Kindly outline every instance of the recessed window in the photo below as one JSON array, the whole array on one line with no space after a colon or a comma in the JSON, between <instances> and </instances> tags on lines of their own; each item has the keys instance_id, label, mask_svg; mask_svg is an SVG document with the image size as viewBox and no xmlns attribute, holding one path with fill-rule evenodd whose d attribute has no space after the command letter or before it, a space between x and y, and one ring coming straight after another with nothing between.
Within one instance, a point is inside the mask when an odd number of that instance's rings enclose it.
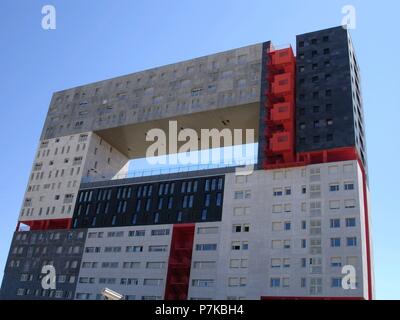
<instances>
[{"instance_id":1,"label":"recessed window","mask_svg":"<svg viewBox=\"0 0 400 320\"><path fill-rule=\"evenodd\" d=\"M340 247L341 243L341 239L339 238L332 238L330 239L331 247Z\"/></svg>"},{"instance_id":2,"label":"recessed window","mask_svg":"<svg viewBox=\"0 0 400 320\"><path fill-rule=\"evenodd\" d=\"M320 111L320 107L318 106L313 106L313 113L318 113Z\"/></svg>"},{"instance_id":3,"label":"recessed window","mask_svg":"<svg viewBox=\"0 0 400 320\"><path fill-rule=\"evenodd\" d=\"M330 228L340 228L340 219L331 219L330 222Z\"/></svg>"},{"instance_id":4,"label":"recessed window","mask_svg":"<svg viewBox=\"0 0 400 320\"><path fill-rule=\"evenodd\" d=\"M346 223L346 227L355 227L356 225L356 219L354 218L347 218L345 219Z\"/></svg>"},{"instance_id":5,"label":"recessed window","mask_svg":"<svg viewBox=\"0 0 400 320\"><path fill-rule=\"evenodd\" d=\"M351 247L352 246L357 246L357 238L355 237L348 237L347 236L346 241L347 246Z\"/></svg>"},{"instance_id":6,"label":"recessed window","mask_svg":"<svg viewBox=\"0 0 400 320\"><path fill-rule=\"evenodd\" d=\"M327 134L326 139L328 141L333 141L333 134Z\"/></svg>"},{"instance_id":7,"label":"recessed window","mask_svg":"<svg viewBox=\"0 0 400 320\"><path fill-rule=\"evenodd\" d=\"M313 139L314 144L315 143L319 143L320 141L320 136L314 136Z\"/></svg>"},{"instance_id":8,"label":"recessed window","mask_svg":"<svg viewBox=\"0 0 400 320\"><path fill-rule=\"evenodd\" d=\"M325 55L330 54L330 49L329 48L325 48L323 52L324 54Z\"/></svg>"}]
</instances>

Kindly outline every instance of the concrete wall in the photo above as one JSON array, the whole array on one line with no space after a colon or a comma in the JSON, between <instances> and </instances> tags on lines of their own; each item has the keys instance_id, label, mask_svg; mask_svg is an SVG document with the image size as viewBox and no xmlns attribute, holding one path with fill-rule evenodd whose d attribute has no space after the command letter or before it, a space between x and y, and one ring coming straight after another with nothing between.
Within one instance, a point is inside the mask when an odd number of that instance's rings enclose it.
<instances>
[{"instance_id":1,"label":"concrete wall","mask_svg":"<svg viewBox=\"0 0 400 320\"><path fill-rule=\"evenodd\" d=\"M100 179L104 176L111 177L127 169L128 159L121 153L95 134L90 132L67 136L41 141L38 148L20 213L19 221L23 221L66 218L71 218L73 213L77 194L79 189L82 177L89 178L93 180Z\"/></svg>"},{"instance_id":2,"label":"concrete wall","mask_svg":"<svg viewBox=\"0 0 400 320\"><path fill-rule=\"evenodd\" d=\"M92 131L153 120L178 116L203 111L256 102L260 100L261 59L262 43L249 46L144 71L58 92L53 95L42 134L41 140L89 131Z\"/></svg>"}]
</instances>

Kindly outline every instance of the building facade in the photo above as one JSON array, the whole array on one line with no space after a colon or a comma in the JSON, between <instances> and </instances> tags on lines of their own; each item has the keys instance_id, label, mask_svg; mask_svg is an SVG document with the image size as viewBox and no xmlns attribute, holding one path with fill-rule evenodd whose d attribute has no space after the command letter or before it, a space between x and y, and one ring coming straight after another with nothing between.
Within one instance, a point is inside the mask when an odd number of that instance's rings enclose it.
<instances>
[{"instance_id":1,"label":"building facade","mask_svg":"<svg viewBox=\"0 0 400 320\"><path fill-rule=\"evenodd\" d=\"M53 95L32 169L6 266L1 292L2 299L102 299L101 290L106 287L121 293L128 300L169 299L374 299L374 293L365 133L360 85L360 73L349 32L340 26L297 36L296 56L291 48L275 49L270 41L58 92ZM129 160L144 157L151 143L146 134L152 127L167 130L170 120L176 121L179 131L188 128L200 135L201 129L254 129L258 155L254 171L249 174L239 173L232 167L133 177L128 172ZM55 266L55 288L46 289L42 285L42 266ZM184 143L167 134L168 147L163 154L174 154ZM244 139L235 140L223 139L225 146L244 143ZM198 149L207 149L207 144L200 143Z\"/></svg>"}]
</instances>

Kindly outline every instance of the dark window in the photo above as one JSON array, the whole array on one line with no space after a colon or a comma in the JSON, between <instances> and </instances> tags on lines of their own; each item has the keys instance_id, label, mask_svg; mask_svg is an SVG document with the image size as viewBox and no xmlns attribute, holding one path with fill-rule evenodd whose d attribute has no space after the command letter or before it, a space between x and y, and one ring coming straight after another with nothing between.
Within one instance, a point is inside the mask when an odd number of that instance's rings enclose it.
<instances>
[{"instance_id":1,"label":"dark window","mask_svg":"<svg viewBox=\"0 0 400 320\"><path fill-rule=\"evenodd\" d=\"M328 60L324 62L324 64L326 67L330 66L330 60Z\"/></svg>"},{"instance_id":2,"label":"dark window","mask_svg":"<svg viewBox=\"0 0 400 320\"><path fill-rule=\"evenodd\" d=\"M316 57L318 54L319 53L315 50L313 50L312 53L312 57Z\"/></svg>"},{"instance_id":3,"label":"dark window","mask_svg":"<svg viewBox=\"0 0 400 320\"><path fill-rule=\"evenodd\" d=\"M306 124L304 123L300 123L299 127L300 127L301 130L304 130L306 128Z\"/></svg>"},{"instance_id":4,"label":"dark window","mask_svg":"<svg viewBox=\"0 0 400 320\"><path fill-rule=\"evenodd\" d=\"M302 115L305 115L306 113L305 108L300 108L299 112L301 116Z\"/></svg>"},{"instance_id":5,"label":"dark window","mask_svg":"<svg viewBox=\"0 0 400 320\"><path fill-rule=\"evenodd\" d=\"M313 106L313 111L314 113L318 113L320 110L319 106Z\"/></svg>"},{"instance_id":6,"label":"dark window","mask_svg":"<svg viewBox=\"0 0 400 320\"><path fill-rule=\"evenodd\" d=\"M333 139L333 134L327 134L327 141L332 141Z\"/></svg>"},{"instance_id":7,"label":"dark window","mask_svg":"<svg viewBox=\"0 0 400 320\"><path fill-rule=\"evenodd\" d=\"M332 104L326 104L326 108L325 106L326 111L330 112L331 110L332 112Z\"/></svg>"},{"instance_id":8,"label":"dark window","mask_svg":"<svg viewBox=\"0 0 400 320\"><path fill-rule=\"evenodd\" d=\"M318 64L317 63L313 63L315 64L312 64L312 70L316 70L318 68Z\"/></svg>"},{"instance_id":9,"label":"dark window","mask_svg":"<svg viewBox=\"0 0 400 320\"><path fill-rule=\"evenodd\" d=\"M314 128L319 128L320 126L320 121L319 120L315 120L314 123Z\"/></svg>"},{"instance_id":10,"label":"dark window","mask_svg":"<svg viewBox=\"0 0 400 320\"><path fill-rule=\"evenodd\" d=\"M332 92L329 88L328 91L327 89L325 93L326 97L331 97L332 93Z\"/></svg>"},{"instance_id":11,"label":"dark window","mask_svg":"<svg viewBox=\"0 0 400 320\"><path fill-rule=\"evenodd\" d=\"M320 136L314 136L313 139L314 144L315 143L319 143L320 141Z\"/></svg>"},{"instance_id":12,"label":"dark window","mask_svg":"<svg viewBox=\"0 0 400 320\"><path fill-rule=\"evenodd\" d=\"M299 47L304 47L304 41L300 41L299 43Z\"/></svg>"},{"instance_id":13,"label":"dark window","mask_svg":"<svg viewBox=\"0 0 400 320\"><path fill-rule=\"evenodd\" d=\"M316 99L319 97L319 92L313 92L313 98Z\"/></svg>"},{"instance_id":14,"label":"dark window","mask_svg":"<svg viewBox=\"0 0 400 320\"><path fill-rule=\"evenodd\" d=\"M329 40L329 36L323 36L323 42L328 42Z\"/></svg>"},{"instance_id":15,"label":"dark window","mask_svg":"<svg viewBox=\"0 0 400 320\"><path fill-rule=\"evenodd\" d=\"M311 44L317 44L317 39L315 38L311 40Z\"/></svg>"},{"instance_id":16,"label":"dark window","mask_svg":"<svg viewBox=\"0 0 400 320\"><path fill-rule=\"evenodd\" d=\"M299 143L304 145L306 142L306 138L304 137L300 137L299 139Z\"/></svg>"},{"instance_id":17,"label":"dark window","mask_svg":"<svg viewBox=\"0 0 400 320\"><path fill-rule=\"evenodd\" d=\"M323 52L325 55L326 55L330 53L330 49L329 48L325 48Z\"/></svg>"},{"instance_id":18,"label":"dark window","mask_svg":"<svg viewBox=\"0 0 400 320\"><path fill-rule=\"evenodd\" d=\"M313 78L312 76L312 82L314 83L318 81L319 79L319 77L318 76L314 76Z\"/></svg>"}]
</instances>

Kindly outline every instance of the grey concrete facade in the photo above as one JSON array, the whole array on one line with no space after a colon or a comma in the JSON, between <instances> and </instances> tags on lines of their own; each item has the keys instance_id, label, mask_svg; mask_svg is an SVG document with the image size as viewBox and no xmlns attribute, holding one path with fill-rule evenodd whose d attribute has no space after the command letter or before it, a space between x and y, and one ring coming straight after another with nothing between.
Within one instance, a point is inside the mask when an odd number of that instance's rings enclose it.
<instances>
[{"instance_id":1,"label":"grey concrete facade","mask_svg":"<svg viewBox=\"0 0 400 320\"><path fill-rule=\"evenodd\" d=\"M74 299L77 280L81 262L86 235L86 229L72 230L35 231L27 232L15 232L6 265L1 290L0 298L6 300L41 300L54 299L69 300ZM56 289L44 289L42 285L42 277L47 274L42 272L42 268L47 265L54 266L56 274Z\"/></svg>"}]
</instances>

